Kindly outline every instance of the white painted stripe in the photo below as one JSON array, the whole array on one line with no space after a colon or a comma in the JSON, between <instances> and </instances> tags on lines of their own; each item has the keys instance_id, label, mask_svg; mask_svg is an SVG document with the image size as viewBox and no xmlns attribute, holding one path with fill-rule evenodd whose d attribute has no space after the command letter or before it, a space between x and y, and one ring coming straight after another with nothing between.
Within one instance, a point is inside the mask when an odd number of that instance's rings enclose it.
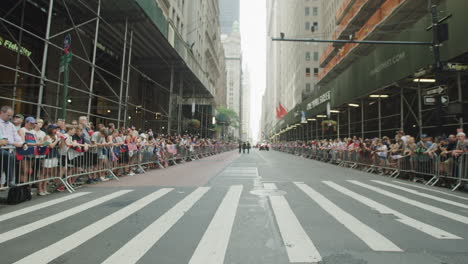
<instances>
[{"instance_id":1,"label":"white painted stripe","mask_svg":"<svg viewBox=\"0 0 468 264\"><path fill-rule=\"evenodd\" d=\"M96 199L73 208L67 210L57 214L50 216L29 224L20 227L4 233L0 234L0 243L2 243L23 235L41 228L59 221L101 204L110 200L128 193L133 190L122 190Z\"/></svg>"},{"instance_id":2,"label":"white painted stripe","mask_svg":"<svg viewBox=\"0 0 468 264\"><path fill-rule=\"evenodd\" d=\"M381 194L395 199L400 201L417 207L428 211L448 218L468 225L468 217L451 212L440 208L407 198L403 196L396 194L390 192L377 187L373 186L353 180L347 180L354 184L368 189L377 192Z\"/></svg>"},{"instance_id":3,"label":"white painted stripe","mask_svg":"<svg viewBox=\"0 0 468 264\"><path fill-rule=\"evenodd\" d=\"M327 185L336 190L368 206L377 211L383 215L389 214L393 215L397 218L395 220L418 230L438 239L464 239L460 237L455 235L433 226L429 225L407 216L384 205L350 190L335 183L330 181L322 181Z\"/></svg>"},{"instance_id":4,"label":"white painted stripe","mask_svg":"<svg viewBox=\"0 0 468 264\"><path fill-rule=\"evenodd\" d=\"M264 189L269 190L277 190L277 188L276 184L272 183L263 183Z\"/></svg>"},{"instance_id":5,"label":"white painted stripe","mask_svg":"<svg viewBox=\"0 0 468 264\"><path fill-rule=\"evenodd\" d=\"M197 247L188 264L204 264L208 263L213 264L220 264L224 263L225 254L229 241L241 194L242 194L243 185L238 185L234 186L231 186L220 205Z\"/></svg>"},{"instance_id":6,"label":"white painted stripe","mask_svg":"<svg viewBox=\"0 0 468 264\"><path fill-rule=\"evenodd\" d=\"M468 205L457 202L443 198L424 193L414 190L404 187L385 182L376 180L372 180L372 182L387 186L401 190L423 197L438 201L444 203L452 205L463 208L468 209Z\"/></svg>"},{"instance_id":7,"label":"white painted stripe","mask_svg":"<svg viewBox=\"0 0 468 264\"><path fill-rule=\"evenodd\" d=\"M311 263L319 263L322 259L320 254L298 220L284 196L269 196L270 201L279 229L281 235L288 255L289 261L292 263L302 262Z\"/></svg>"},{"instance_id":8,"label":"white painted stripe","mask_svg":"<svg viewBox=\"0 0 468 264\"><path fill-rule=\"evenodd\" d=\"M53 205L57 204L83 196L88 194L91 192L80 192L78 193L72 194L64 196L64 197L37 204L9 213L1 215L0 216L0 222L16 217L22 215L42 209Z\"/></svg>"},{"instance_id":9,"label":"white painted stripe","mask_svg":"<svg viewBox=\"0 0 468 264\"><path fill-rule=\"evenodd\" d=\"M326 211L353 233L371 248L372 250L377 251L402 252L403 250L401 249L388 239L370 227L366 225L356 218L340 208L333 203L329 200L306 184L300 183L295 183L296 185L322 208Z\"/></svg>"},{"instance_id":10,"label":"white painted stripe","mask_svg":"<svg viewBox=\"0 0 468 264\"><path fill-rule=\"evenodd\" d=\"M129 264L132 263L136 263L139 259L145 255L147 251L151 249L168 230L203 196L210 188L208 187L199 187L193 192L160 217L141 232L122 247L102 263L110 264L108 263L114 263L118 264L123 263Z\"/></svg>"},{"instance_id":11,"label":"white painted stripe","mask_svg":"<svg viewBox=\"0 0 468 264\"><path fill-rule=\"evenodd\" d=\"M140 199L102 219L55 243L20 260L14 263L17 264L22 264L35 263L39 264L44 263L48 263L51 261L77 247L111 227L129 216L173 190L171 187L166 189L161 189Z\"/></svg>"},{"instance_id":12,"label":"white painted stripe","mask_svg":"<svg viewBox=\"0 0 468 264\"><path fill-rule=\"evenodd\" d=\"M421 186L414 184L398 181L393 181L393 182L404 185L411 186L411 187L420 189L427 190L433 192L440 193L448 196L453 197L464 200L468 200L468 197L464 197L459 195L457 195L443 191L439 190L434 190L436 189Z\"/></svg>"}]
</instances>

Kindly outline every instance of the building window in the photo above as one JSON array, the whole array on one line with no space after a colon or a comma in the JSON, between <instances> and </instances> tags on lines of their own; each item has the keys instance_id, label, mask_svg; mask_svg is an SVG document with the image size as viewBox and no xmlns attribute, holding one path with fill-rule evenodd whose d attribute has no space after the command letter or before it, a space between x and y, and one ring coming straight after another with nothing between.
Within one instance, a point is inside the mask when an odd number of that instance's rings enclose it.
<instances>
[{"instance_id":1,"label":"building window","mask_svg":"<svg viewBox=\"0 0 468 264\"><path fill-rule=\"evenodd\" d=\"M305 88L306 93L309 93L311 89L311 84L310 83L306 83L306 90Z\"/></svg>"},{"instance_id":2,"label":"building window","mask_svg":"<svg viewBox=\"0 0 468 264\"><path fill-rule=\"evenodd\" d=\"M310 52L306 52L305 59L306 61L310 61L311 57L309 56L311 56Z\"/></svg>"},{"instance_id":3,"label":"building window","mask_svg":"<svg viewBox=\"0 0 468 264\"><path fill-rule=\"evenodd\" d=\"M313 10L313 16L317 16L318 14L318 7L314 7Z\"/></svg>"},{"instance_id":4,"label":"building window","mask_svg":"<svg viewBox=\"0 0 468 264\"><path fill-rule=\"evenodd\" d=\"M311 68L306 68L306 77L310 77L311 74L310 69Z\"/></svg>"},{"instance_id":5,"label":"building window","mask_svg":"<svg viewBox=\"0 0 468 264\"><path fill-rule=\"evenodd\" d=\"M318 61L319 59L319 53L318 52L314 52L313 59L314 61Z\"/></svg>"},{"instance_id":6,"label":"building window","mask_svg":"<svg viewBox=\"0 0 468 264\"><path fill-rule=\"evenodd\" d=\"M310 29L310 25L311 27L310 22L306 22L305 24L305 28L308 32Z\"/></svg>"},{"instance_id":7,"label":"building window","mask_svg":"<svg viewBox=\"0 0 468 264\"><path fill-rule=\"evenodd\" d=\"M313 30L312 28L313 32L317 32L318 30L318 22L313 22Z\"/></svg>"},{"instance_id":8,"label":"building window","mask_svg":"<svg viewBox=\"0 0 468 264\"><path fill-rule=\"evenodd\" d=\"M305 10L305 16L310 16L310 7L306 7Z\"/></svg>"},{"instance_id":9,"label":"building window","mask_svg":"<svg viewBox=\"0 0 468 264\"><path fill-rule=\"evenodd\" d=\"M319 70L319 68L314 68L314 76L318 76Z\"/></svg>"}]
</instances>

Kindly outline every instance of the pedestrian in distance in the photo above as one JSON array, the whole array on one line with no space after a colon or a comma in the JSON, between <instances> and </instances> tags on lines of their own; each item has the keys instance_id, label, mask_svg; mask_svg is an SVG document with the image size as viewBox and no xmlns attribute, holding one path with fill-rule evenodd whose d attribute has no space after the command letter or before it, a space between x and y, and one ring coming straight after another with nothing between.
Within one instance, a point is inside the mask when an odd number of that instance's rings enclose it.
<instances>
[{"instance_id":1,"label":"pedestrian in distance","mask_svg":"<svg viewBox=\"0 0 468 264\"><path fill-rule=\"evenodd\" d=\"M243 142L239 141L239 147L238 145L239 150L239 154L241 154L242 147L242 143Z\"/></svg>"},{"instance_id":2,"label":"pedestrian in distance","mask_svg":"<svg viewBox=\"0 0 468 264\"><path fill-rule=\"evenodd\" d=\"M251 147L250 142L247 142L247 153L250 154L250 151Z\"/></svg>"},{"instance_id":3,"label":"pedestrian in distance","mask_svg":"<svg viewBox=\"0 0 468 264\"><path fill-rule=\"evenodd\" d=\"M243 142L242 146L243 154L245 154L245 149L246 151L247 146L245 142Z\"/></svg>"}]
</instances>

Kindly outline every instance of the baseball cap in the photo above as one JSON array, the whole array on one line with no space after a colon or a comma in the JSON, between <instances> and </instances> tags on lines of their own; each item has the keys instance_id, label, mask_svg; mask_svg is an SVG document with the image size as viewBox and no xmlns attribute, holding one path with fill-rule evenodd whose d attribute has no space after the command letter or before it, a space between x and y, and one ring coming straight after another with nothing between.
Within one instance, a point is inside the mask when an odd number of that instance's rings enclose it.
<instances>
[{"instance_id":1,"label":"baseball cap","mask_svg":"<svg viewBox=\"0 0 468 264\"><path fill-rule=\"evenodd\" d=\"M24 120L24 116L21 114L15 114L14 117L19 118L23 120Z\"/></svg>"},{"instance_id":2,"label":"baseball cap","mask_svg":"<svg viewBox=\"0 0 468 264\"><path fill-rule=\"evenodd\" d=\"M36 124L37 123L34 117L27 117L25 120L26 123L31 123Z\"/></svg>"},{"instance_id":3,"label":"baseball cap","mask_svg":"<svg viewBox=\"0 0 468 264\"><path fill-rule=\"evenodd\" d=\"M146 140L146 135L142 133L141 135L140 133L140 137L145 138Z\"/></svg>"},{"instance_id":4,"label":"baseball cap","mask_svg":"<svg viewBox=\"0 0 468 264\"><path fill-rule=\"evenodd\" d=\"M59 127L53 124L50 125L46 128L51 129L58 129Z\"/></svg>"}]
</instances>

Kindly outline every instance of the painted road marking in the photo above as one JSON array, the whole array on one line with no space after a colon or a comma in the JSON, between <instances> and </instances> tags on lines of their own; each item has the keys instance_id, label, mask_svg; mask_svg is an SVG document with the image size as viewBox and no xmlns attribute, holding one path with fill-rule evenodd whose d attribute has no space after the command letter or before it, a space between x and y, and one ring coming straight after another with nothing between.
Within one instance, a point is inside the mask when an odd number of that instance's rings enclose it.
<instances>
[{"instance_id":1,"label":"painted road marking","mask_svg":"<svg viewBox=\"0 0 468 264\"><path fill-rule=\"evenodd\" d=\"M82 244L101 233L151 203L173 190L172 188L167 188L165 189L161 189L136 201L104 218L57 242L20 260L14 264L41 263L47 263L66 253Z\"/></svg>"},{"instance_id":2,"label":"painted road marking","mask_svg":"<svg viewBox=\"0 0 468 264\"><path fill-rule=\"evenodd\" d=\"M208 187L199 187L193 192L160 217L136 236L103 262L107 264L112 263L118 264L123 263L129 264L138 262L138 260L146 254L172 226L205 194L210 188Z\"/></svg>"},{"instance_id":3,"label":"painted road marking","mask_svg":"<svg viewBox=\"0 0 468 264\"><path fill-rule=\"evenodd\" d=\"M133 190L122 190L96 199L78 206L48 217L26 225L20 227L7 232L0 234L0 243L2 243L15 238L36 230L59 221L101 204L110 200L128 193Z\"/></svg>"},{"instance_id":4,"label":"painted road marking","mask_svg":"<svg viewBox=\"0 0 468 264\"><path fill-rule=\"evenodd\" d=\"M309 263L319 263L322 259L320 254L298 220L284 196L268 196L279 228L288 256L289 260L292 263L302 262ZM268 187L276 189L273 183L267 185Z\"/></svg>"},{"instance_id":5,"label":"painted road marking","mask_svg":"<svg viewBox=\"0 0 468 264\"><path fill-rule=\"evenodd\" d=\"M428 194L424 193L404 187L385 182L376 180L372 180L372 182L387 186L401 190L423 197L438 201L444 203L452 205L463 208L468 209L468 205L453 201Z\"/></svg>"},{"instance_id":6,"label":"painted road marking","mask_svg":"<svg viewBox=\"0 0 468 264\"><path fill-rule=\"evenodd\" d=\"M1 215L0 216L0 222L16 217L22 215L42 209L53 205L57 204L83 196L88 194L91 192L78 192L80 193L71 194L63 197L38 204L27 207L24 208L13 212Z\"/></svg>"},{"instance_id":7,"label":"painted road marking","mask_svg":"<svg viewBox=\"0 0 468 264\"><path fill-rule=\"evenodd\" d=\"M443 194L449 196L454 197L459 199L468 200L468 197L465 197L442 191L429 188L421 186L414 184L397 181L396 180L392 182L404 185L411 186L411 187L421 189L426 190Z\"/></svg>"},{"instance_id":8,"label":"painted road marking","mask_svg":"<svg viewBox=\"0 0 468 264\"><path fill-rule=\"evenodd\" d=\"M374 251L401 252L404 251L401 249L388 239L350 214L346 212L337 206L329 200L306 184L302 183L295 183L297 187L301 189L305 193L321 207L331 215L359 238L370 247Z\"/></svg>"},{"instance_id":9,"label":"painted road marking","mask_svg":"<svg viewBox=\"0 0 468 264\"><path fill-rule=\"evenodd\" d=\"M242 185L236 185L231 187L225 196L203 236L190 260L189 264L204 264L208 263L213 264L222 264L224 261L226 251L230 237L239 202L243 187Z\"/></svg>"},{"instance_id":10,"label":"painted road marking","mask_svg":"<svg viewBox=\"0 0 468 264\"><path fill-rule=\"evenodd\" d=\"M396 194L390 192L377 187L373 186L353 180L347 180L354 184L368 189L377 192L381 194L395 199L400 201L428 211L448 218L468 225L468 217L454 213L448 211L440 208L407 198L403 196Z\"/></svg>"},{"instance_id":11,"label":"painted road marking","mask_svg":"<svg viewBox=\"0 0 468 264\"><path fill-rule=\"evenodd\" d=\"M394 215L398 219L394 219L417 230L418 230L438 239L464 239L455 235L433 226L429 225L407 216L388 207L373 200L359 194L337 184L333 182L329 181L323 181L323 183L340 192L368 206L382 214L390 214Z\"/></svg>"}]
</instances>

